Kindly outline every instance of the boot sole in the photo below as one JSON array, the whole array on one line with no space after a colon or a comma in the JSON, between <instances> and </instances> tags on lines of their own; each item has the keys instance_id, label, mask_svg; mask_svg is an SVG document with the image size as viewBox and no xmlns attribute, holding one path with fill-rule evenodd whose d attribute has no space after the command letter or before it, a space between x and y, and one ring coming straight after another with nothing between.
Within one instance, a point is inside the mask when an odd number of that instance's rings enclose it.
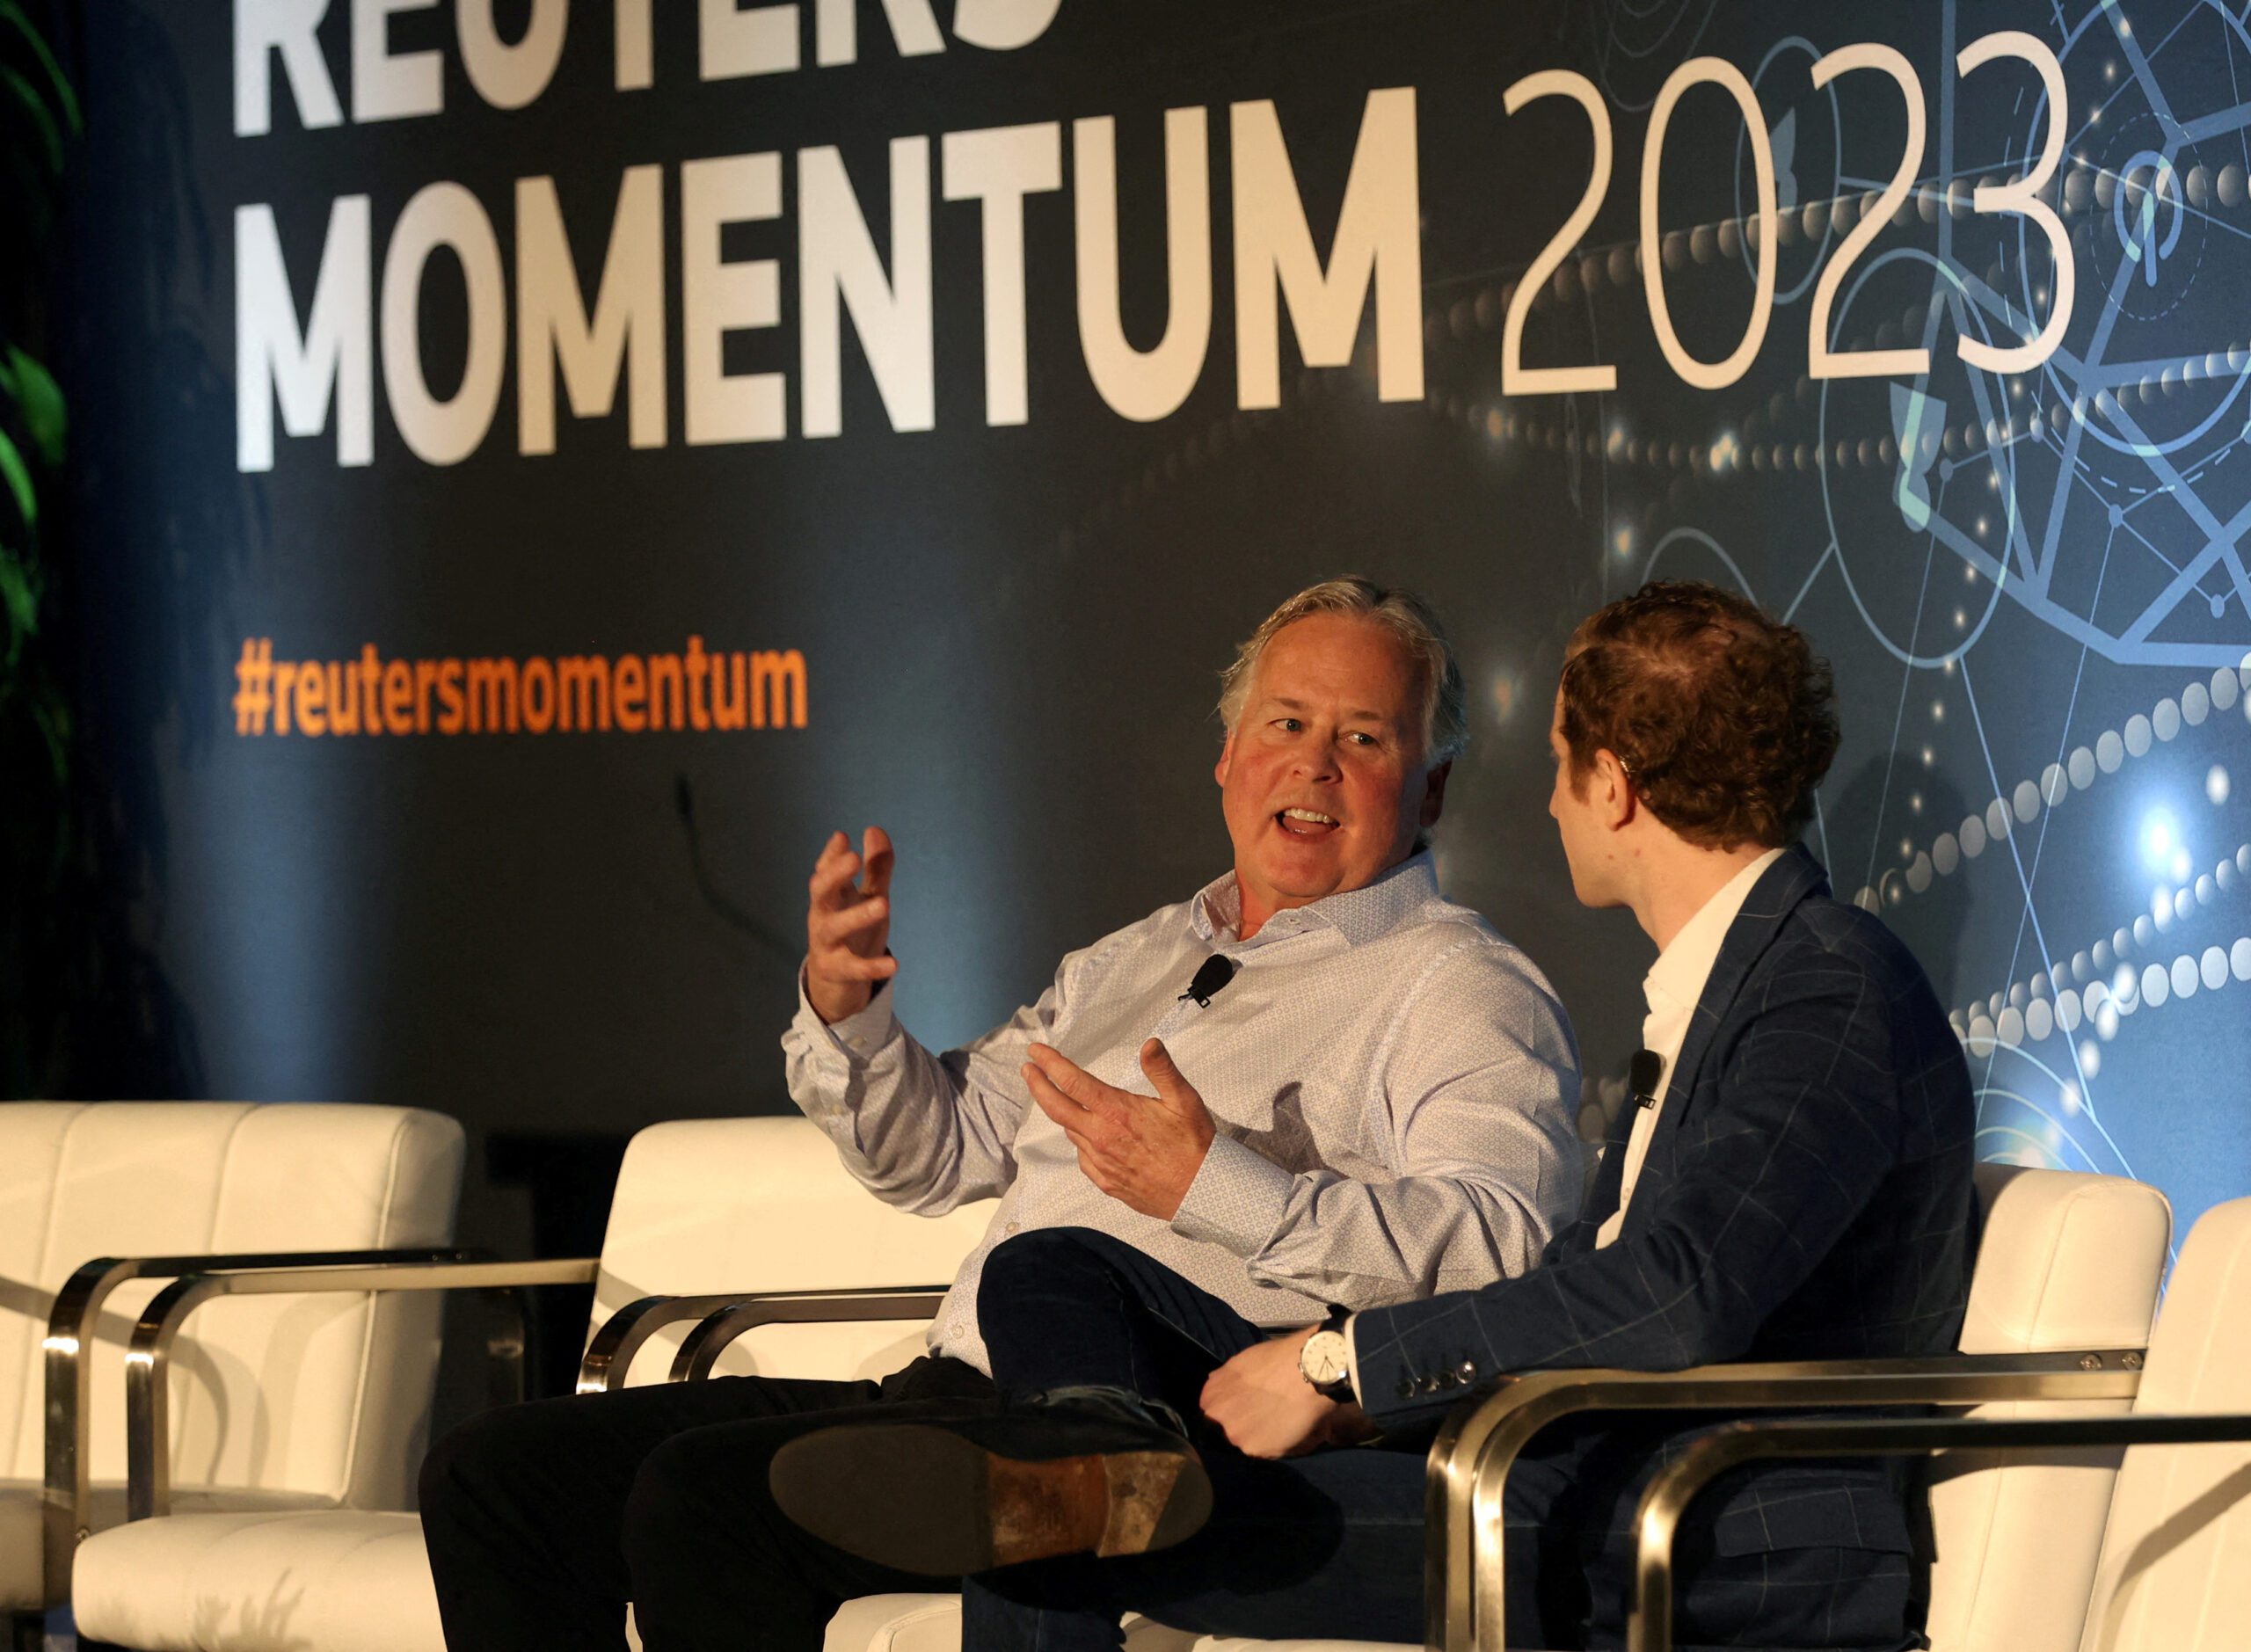
<instances>
[{"instance_id":1,"label":"boot sole","mask_svg":"<svg viewBox=\"0 0 2251 1652\"><path fill-rule=\"evenodd\" d=\"M850 1554L902 1570L932 1576L953 1576L1075 1552L1113 1557L1171 1547L1200 1529L1211 1511L1211 1486L1201 1465L1189 1450L1115 1452L1032 1461L1001 1456L942 1428L905 1425L839 1426L789 1444L773 1458L769 1479L783 1511L810 1533Z\"/></svg>"}]
</instances>

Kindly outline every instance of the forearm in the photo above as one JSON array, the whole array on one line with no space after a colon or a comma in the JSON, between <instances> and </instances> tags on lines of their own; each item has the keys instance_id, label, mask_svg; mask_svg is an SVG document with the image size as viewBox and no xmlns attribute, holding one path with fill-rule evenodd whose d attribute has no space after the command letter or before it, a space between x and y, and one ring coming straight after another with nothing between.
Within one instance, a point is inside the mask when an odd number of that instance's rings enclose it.
<instances>
[{"instance_id":1,"label":"forearm","mask_svg":"<svg viewBox=\"0 0 2251 1652\"><path fill-rule=\"evenodd\" d=\"M1503 1375L1548 1369L1597 1367L1669 1371L1735 1358L1755 1319L1725 1272L1662 1234L1649 1234L1483 1287L1379 1306L1354 1315L1350 1324L1356 1391L1381 1427L1398 1430L1436 1420L1460 1398L1461 1391Z\"/></svg>"},{"instance_id":2,"label":"forearm","mask_svg":"<svg viewBox=\"0 0 2251 1652\"><path fill-rule=\"evenodd\" d=\"M1482 1165L1373 1183L1327 1170L1292 1174L1234 1140L1217 1139L1171 1226L1184 1236L1221 1245L1244 1259L1253 1277L1357 1309L1475 1286L1521 1274L1532 1267L1565 1211L1563 1186L1576 1180L1559 1147L1546 1145L1517 1178Z\"/></svg>"},{"instance_id":3,"label":"forearm","mask_svg":"<svg viewBox=\"0 0 2251 1652\"><path fill-rule=\"evenodd\" d=\"M848 1171L885 1202L918 1213L935 1215L1003 1190L1014 1175L1010 1144L1020 1110L974 1085L968 1062L936 1054L915 1041L893 1018L889 989L878 993L866 1009L832 1026L824 1025L800 989L799 1008L783 1040L788 1087L793 1102L836 1146Z\"/></svg>"},{"instance_id":4,"label":"forearm","mask_svg":"<svg viewBox=\"0 0 2251 1652\"><path fill-rule=\"evenodd\" d=\"M1766 1128L1736 1127L1741 1119L1708 1119L1715 1138L1669 1183L1649 1190L1654 1206L1629 1234L1608 1247L1578 1253L1482 1289L1373 1309L1356 1328L1362 1394L1388 1426L1431 1403L1428 1381L1468 1361L1478 1382L1500 1374L1568 1366L1667 1371L1742 1358L1767 1321L1863 1210L1889 1163L1877 1143L1844 1152L1850 1135L1841 1122L1805 1119L1795 1132L1777 1120ZM1807 1097L1800 1112L1881 1117L1880 1096L1821 1093ZM1834 1147L1833 1152L1804 1151L1808 1143Z\"/></svg>"}]
</instances>

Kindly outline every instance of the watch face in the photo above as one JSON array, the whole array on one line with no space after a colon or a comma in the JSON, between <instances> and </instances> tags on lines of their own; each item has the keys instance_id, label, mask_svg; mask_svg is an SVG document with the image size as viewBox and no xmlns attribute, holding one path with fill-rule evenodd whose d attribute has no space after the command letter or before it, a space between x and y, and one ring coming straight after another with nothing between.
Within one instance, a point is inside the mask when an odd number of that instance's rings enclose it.
<instances>
[{"instance_id":1,"label":"watch face","mask_svg":"<svg viewBox=\"0 0 2251 1652\"><path fill-rule=\"evenodd\" d=\"M1348 1350L1346 1337L1340 1331L1318 1331L1308 1341L1300 1354L1300 1371L1308 1382L1317 1386L1334 1383L1344 1379L1348 1373Z\"/></svg>"}]
</instances>

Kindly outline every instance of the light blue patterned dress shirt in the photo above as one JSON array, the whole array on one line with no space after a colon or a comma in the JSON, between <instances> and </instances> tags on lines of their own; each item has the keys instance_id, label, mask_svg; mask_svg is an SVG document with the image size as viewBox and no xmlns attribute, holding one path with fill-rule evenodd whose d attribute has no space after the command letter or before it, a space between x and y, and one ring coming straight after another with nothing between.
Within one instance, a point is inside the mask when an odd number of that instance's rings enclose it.
<instances>
[{"instance_id":1,"label":"light blue patterned dress shirt","mask_svg":"<svg viewBox=\"0 0 2251 1652\"><path fill-rule=\"evenodd\" d=\"M936 1054L899 1026L887 990L854 1017L825 1026L805 1001L783 1039L792 1098L836 1144L848 1170L888 1204L929 1215L998 1195L988 1231L959 1271L929 1336L930 1350L988 1368L974 1313L982 1263L992 1247L1027 1227L1090 1226L1126 1240L1265 1327L1307 1324L1333 1301L1356 1309L1476 1286L1528 1270L1579 1201L1578 1058L1567 1016L1541 972L1478 914L1440 897L1431 855L1420 854L1360 888L1276 914L1249 942L1235 939L1241 906L1233 874L1064 959L1042 998L965 1048ZM1147 1094L1137 1052L1148 1037L1162 1037L1219 1126L1206 1160L1169 1225L1109 1198L1084 1177L1067 1137L1032 1103L1019 1071L1031 1043L1046 1042L1111 1086ZM1205 1008L1181 995L1213 952L1235 959L1238 973Z\"/></svg>"}]
</instances>

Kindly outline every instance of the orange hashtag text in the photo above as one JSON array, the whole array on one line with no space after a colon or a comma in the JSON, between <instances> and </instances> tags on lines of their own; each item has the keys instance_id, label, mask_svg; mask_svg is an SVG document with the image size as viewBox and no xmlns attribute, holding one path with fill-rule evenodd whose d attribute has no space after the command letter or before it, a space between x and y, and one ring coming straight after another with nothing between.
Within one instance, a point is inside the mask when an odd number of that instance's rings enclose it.
<instances>
[{"instance_id":1,"label":"orange hashtag text","mask_svg":"<svg viewBox=\"0 0 2251 1652\"><path fill-rule=\"evenodd\" d=\"M371 642L353 659L324 661L275 659L271 638L245 638L234 668L236 732L242 736L375 736L696 731L805 728L807 722L807 669L799 650L707 651L701 636L690 636L680 653L419 659L384 657Z\"/></svg>"}]
</instances>

